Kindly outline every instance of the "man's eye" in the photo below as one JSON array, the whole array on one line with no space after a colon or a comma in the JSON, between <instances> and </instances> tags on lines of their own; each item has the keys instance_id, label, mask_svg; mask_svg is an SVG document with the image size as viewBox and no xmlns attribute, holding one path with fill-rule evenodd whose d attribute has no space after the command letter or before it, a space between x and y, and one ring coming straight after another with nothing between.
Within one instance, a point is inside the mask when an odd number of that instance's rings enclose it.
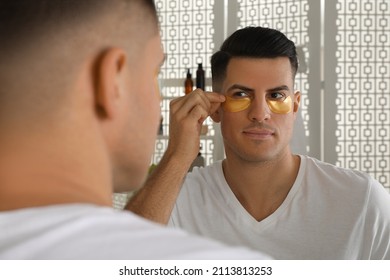
<instances>
[{"instance_id":1,"label":"man's eye","mask_svg":"<svg viewBox=\"0 0 390 280\"><path fill-rule=\"evenodd\" d=\"M250 96L245 92L241 91L237 92L236 92L232 94L232 97L235 98L245 98Z\"/></svg>"},{"instance_id":2,"label":"man's eye","mask_svg":"<svg viewBox=\"0 0 390 280\"><path fill-rule=\"evenodd\" d=\"M269 97L273 100L284 100L286 98L285 94L284 94L280 92L274 92L270 94Z\"/></svg>"}]
</instances>

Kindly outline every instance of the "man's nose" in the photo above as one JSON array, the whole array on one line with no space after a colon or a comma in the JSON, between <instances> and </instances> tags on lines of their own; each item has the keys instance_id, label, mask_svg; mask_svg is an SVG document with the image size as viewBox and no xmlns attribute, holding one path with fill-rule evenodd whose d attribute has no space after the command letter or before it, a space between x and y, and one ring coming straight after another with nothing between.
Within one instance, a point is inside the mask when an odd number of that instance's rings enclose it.
<instances>
[{"instance_id":1,"label":"man's nose","mask_svg":"<svg viewBox=\"0 0 390 280\"><path fill-rule=\"evenodd\" d=\"M265 99L266 98L261 98L255 97L252 101L251 106L250 104L248 116L251 121L262 122L270 119L271 115L271 112L269 107Z\"/></svg>"}]
</instances>

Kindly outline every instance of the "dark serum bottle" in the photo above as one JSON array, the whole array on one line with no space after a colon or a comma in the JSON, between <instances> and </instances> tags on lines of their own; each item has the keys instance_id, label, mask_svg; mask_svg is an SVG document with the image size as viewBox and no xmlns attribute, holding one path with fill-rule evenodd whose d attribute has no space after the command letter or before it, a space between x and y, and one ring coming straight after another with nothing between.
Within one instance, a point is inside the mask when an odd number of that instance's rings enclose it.
<instances>
[{"instance_id":1,"label":"dark serum bottle","mask_svg":"<svg viewBox=\"0 0 390 280\"><path fill-rule=\"evenodd\" d=\"M205 90L205 73L202 66L202 63L199 63L198 66L198 68L196 72L196 88L201 88L199 89Z\"/></svg>"},{"instance_id":2,"label":"dark serum bottle","mask_svg":"<svg viewBox=\"0 0 390 280\"><path fill-rule=\"evenodd\" d=\"M187 74L184 85L185 87L185 94L188 94L192 92L193 90L193 83L192 76L190 72L190 69L188 69L187 72Z\"/></svg>"}]
</instances>

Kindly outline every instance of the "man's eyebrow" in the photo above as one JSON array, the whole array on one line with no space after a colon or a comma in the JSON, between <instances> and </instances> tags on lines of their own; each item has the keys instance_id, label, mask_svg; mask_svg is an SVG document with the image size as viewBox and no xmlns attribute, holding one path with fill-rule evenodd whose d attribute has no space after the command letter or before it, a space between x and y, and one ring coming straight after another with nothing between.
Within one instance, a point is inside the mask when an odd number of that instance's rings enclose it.
<instances>
[{"instance_id":1,"label":"man's eyebrow","mask_svg":"<svg viewBox=\"0 0 390 280\"><path fill-rule=\"evenodd\" d=\"M282 91L289 91L289 87L287 85L284 85L280 86L273 88L267 90L267 92L271 92Z\"/></svg>"},{"instance_id":2,"label":"man's eyebrow","mask_svg":"<svg viewBox=\"0 0 390 280\"><path fill-rule=\"evenodd\" d=\"M242 90L246 92L254 92L255 90L251 88L238 84L234 84L228 88L227 91L229 91L237 89Z\"/></svg>"}]
</instances>

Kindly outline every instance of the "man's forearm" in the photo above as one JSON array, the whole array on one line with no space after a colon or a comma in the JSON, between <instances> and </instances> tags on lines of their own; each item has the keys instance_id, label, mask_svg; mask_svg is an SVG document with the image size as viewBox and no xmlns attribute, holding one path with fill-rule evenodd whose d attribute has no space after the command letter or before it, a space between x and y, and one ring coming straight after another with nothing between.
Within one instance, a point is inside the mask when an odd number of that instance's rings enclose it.
<instances>
[{"instance_id":1,"label":"man's forearm","mask_svg":"<svg viewBox=\"0 0 390 280\"><path fill-rule=\"evenodd\" d=\"M166 153L163 157L158 165L146 181L144 187L137 192L129 201L125 208L143 217L156 222L164 224L168 223L172 211L183 182L189 168L190 164L187 164L171 155Z\"/></svg>"}]
</instances>

